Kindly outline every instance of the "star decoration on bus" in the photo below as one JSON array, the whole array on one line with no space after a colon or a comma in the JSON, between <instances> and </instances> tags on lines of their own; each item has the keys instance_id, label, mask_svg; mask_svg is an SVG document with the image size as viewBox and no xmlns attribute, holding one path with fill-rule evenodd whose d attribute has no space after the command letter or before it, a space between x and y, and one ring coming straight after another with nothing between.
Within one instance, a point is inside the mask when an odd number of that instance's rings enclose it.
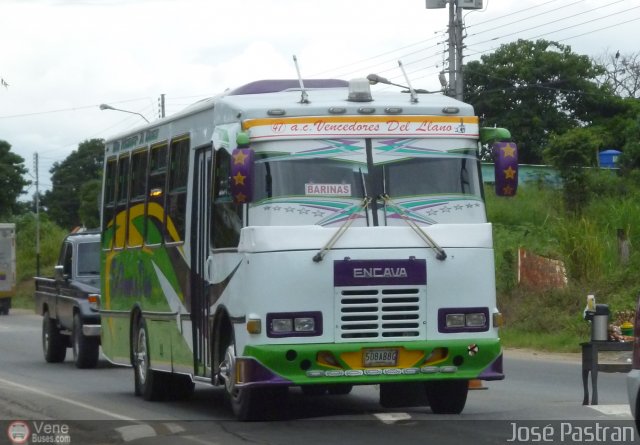
<instances>
[{"instance_id":1,"label":"star decoration on bus","mask_svg":"<svg viewBox=\"0 0 640 445\"><path fill-rule=\"evenodd\" d=\"M246 195L241 192L239 192L235 197L237 202L242 203L246 202Z\"/></svg>"}]
</instances>

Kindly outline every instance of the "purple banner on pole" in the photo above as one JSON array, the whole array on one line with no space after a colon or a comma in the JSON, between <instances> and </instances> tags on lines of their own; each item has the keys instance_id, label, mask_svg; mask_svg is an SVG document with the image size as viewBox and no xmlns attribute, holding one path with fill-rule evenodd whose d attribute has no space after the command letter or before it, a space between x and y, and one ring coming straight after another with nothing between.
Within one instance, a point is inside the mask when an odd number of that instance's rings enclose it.
<instances>
[{"instance_id":1,"label":"purple banner on pole","mask_svg":"<svg viewBox=\"0 0 640 445\"><path fill-rule=\"evenodd\" d=\"M234 202L240 204L249 203L252 199L253 185L252 187L253 176L254 154L253 150L249 148L238 148L233 150L231 157L231 190Z\"/></svg>"},{"instance_id":2,"label":"purple banner on pole","mask_svg":"<svg viewBox=\"0 0 640 445\"><path fill-rule=\"evenodd\" d=\"M498 142L493 144L493 152L495 164L495 180L496 194L499 196L515 196L518 184L518 156L516 144L511 142Z\"/></svg>"},{"instance_id":3,"label":"purple banner on pole","mask_svg":"<svg viewBox=\"0 0 640 445\"><path fill-rule=\"evenodd\" d=\"M383 285L387 286L396 285L425 285L427 281L426 259L407 259L405 260L344 260L334 261L334 286L368 286Z\"/></svg>"}]
</instances>

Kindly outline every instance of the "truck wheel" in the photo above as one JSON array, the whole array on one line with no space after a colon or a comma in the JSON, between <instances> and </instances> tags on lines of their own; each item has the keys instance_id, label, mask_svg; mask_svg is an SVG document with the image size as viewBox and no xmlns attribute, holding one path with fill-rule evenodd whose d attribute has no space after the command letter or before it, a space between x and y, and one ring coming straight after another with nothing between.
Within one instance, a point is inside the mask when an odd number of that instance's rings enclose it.
<instances>
[{"instance_id":1,"label":"truck wheel","mask_svg":"<svg viewBox=\"0 0 640 445\"><path fill-rule=\"evenodd\" d=\"M63 334L61 334L54 320L50 318L48 312L43 313L42 336L42 342L44 357L47 362L52 363L56 363L64 361L66 354L67 340Z\"/></svg>"},{"instance_id":2,"label":"truck wheel","mask_svg":"<svg viewBox=\"0 0 640 445\"><path fill-rule=\"evenodd\" d=\"M433 413L438 414L460 414L463 410L466 402L468 391L468 380L445 380L441 381L426 382L425 386L427 397Z\"/></svg>"},{"instance_id":3,"label":"truck wheel","mask_svg":"<svg viewBox=\"0 0 640 445\"><path fill-rule=\"evenodd\" d=\"M163 373L158 372L151 369L150 364L148 333L144 319L140 318L135 325L134 335L132 341L134 380L134 386L135 394L141 396L146 400L151 401L161 400L165 394L163 391Z\"/></svg>"},{"instance_id":4,"label":"truck wheel","mask_svg":"<svg viewBox=\"0 0 640 445\"><path fill-rule=\"evenodd\" d=\"M74 314L72 337L72 345L74 362L77 368L95 368L98 362L99 354L99 344L98 337L88 337L83 334L82 329L82 322L78 313Z\"/></svg>"},{"instance_id":5,"label":"truck wheel","mask_svg":"<svg viewBox=\"0 0 640 445\"><path fill-rule=\"evenodd\" d=\"M11 298L0 299L0 315L9 315L9 311L11 307Z\"/></svg>"}]
</instances>

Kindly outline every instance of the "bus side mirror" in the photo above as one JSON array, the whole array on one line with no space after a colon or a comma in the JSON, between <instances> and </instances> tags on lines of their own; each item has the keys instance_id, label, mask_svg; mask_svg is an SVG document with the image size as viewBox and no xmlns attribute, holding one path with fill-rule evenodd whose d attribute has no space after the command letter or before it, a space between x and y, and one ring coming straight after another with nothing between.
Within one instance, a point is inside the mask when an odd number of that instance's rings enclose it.
<instances>
[{"instance_id":1,"label":"bus side mirror","mask_svg":"<svg viewBox=\"0 0 640 445\"><path fill-rule=\"evenodd\" d=\"M493 156L495 168L495 179L496 195L501 196L515 196L518 184L518 160L517 145L512 142L495 142L492 146Z\"/></svg>"},{"instance_id":2,"label":"bus side mirror","mask_svg":"<svg viewBox=\"0 0 640 445\"><path fill-rule=\"evenodd\" d=\"M253 194L253 177L254 153L252 149L248 148L237 148L232 151L231 158L231 168L230 187L234 203L239 204L244 204L252 201Z\"/></svg>"}]
</instances>

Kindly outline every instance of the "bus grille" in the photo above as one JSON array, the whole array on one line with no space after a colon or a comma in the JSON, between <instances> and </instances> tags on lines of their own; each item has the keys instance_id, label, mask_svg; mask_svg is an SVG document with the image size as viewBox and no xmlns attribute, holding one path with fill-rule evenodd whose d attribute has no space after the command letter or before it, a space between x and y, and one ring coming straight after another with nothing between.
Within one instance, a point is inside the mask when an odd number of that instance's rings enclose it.
<instances>
[{"instance_id":1,"label":"bus grille","mask_svg":"<svg viewBox=\"0 0 640 445\"><path fill-rule=\"evenodd\" d=\"M389 341L400 338L406 341L412 338L416 340L425 338L426 329L425 316L426 289L422 287L398 288L356 287L358 288L336 288L336 295L338 299L337 310L337 340L342 342L368 340Z\"/></svg>"}]
</instances>

